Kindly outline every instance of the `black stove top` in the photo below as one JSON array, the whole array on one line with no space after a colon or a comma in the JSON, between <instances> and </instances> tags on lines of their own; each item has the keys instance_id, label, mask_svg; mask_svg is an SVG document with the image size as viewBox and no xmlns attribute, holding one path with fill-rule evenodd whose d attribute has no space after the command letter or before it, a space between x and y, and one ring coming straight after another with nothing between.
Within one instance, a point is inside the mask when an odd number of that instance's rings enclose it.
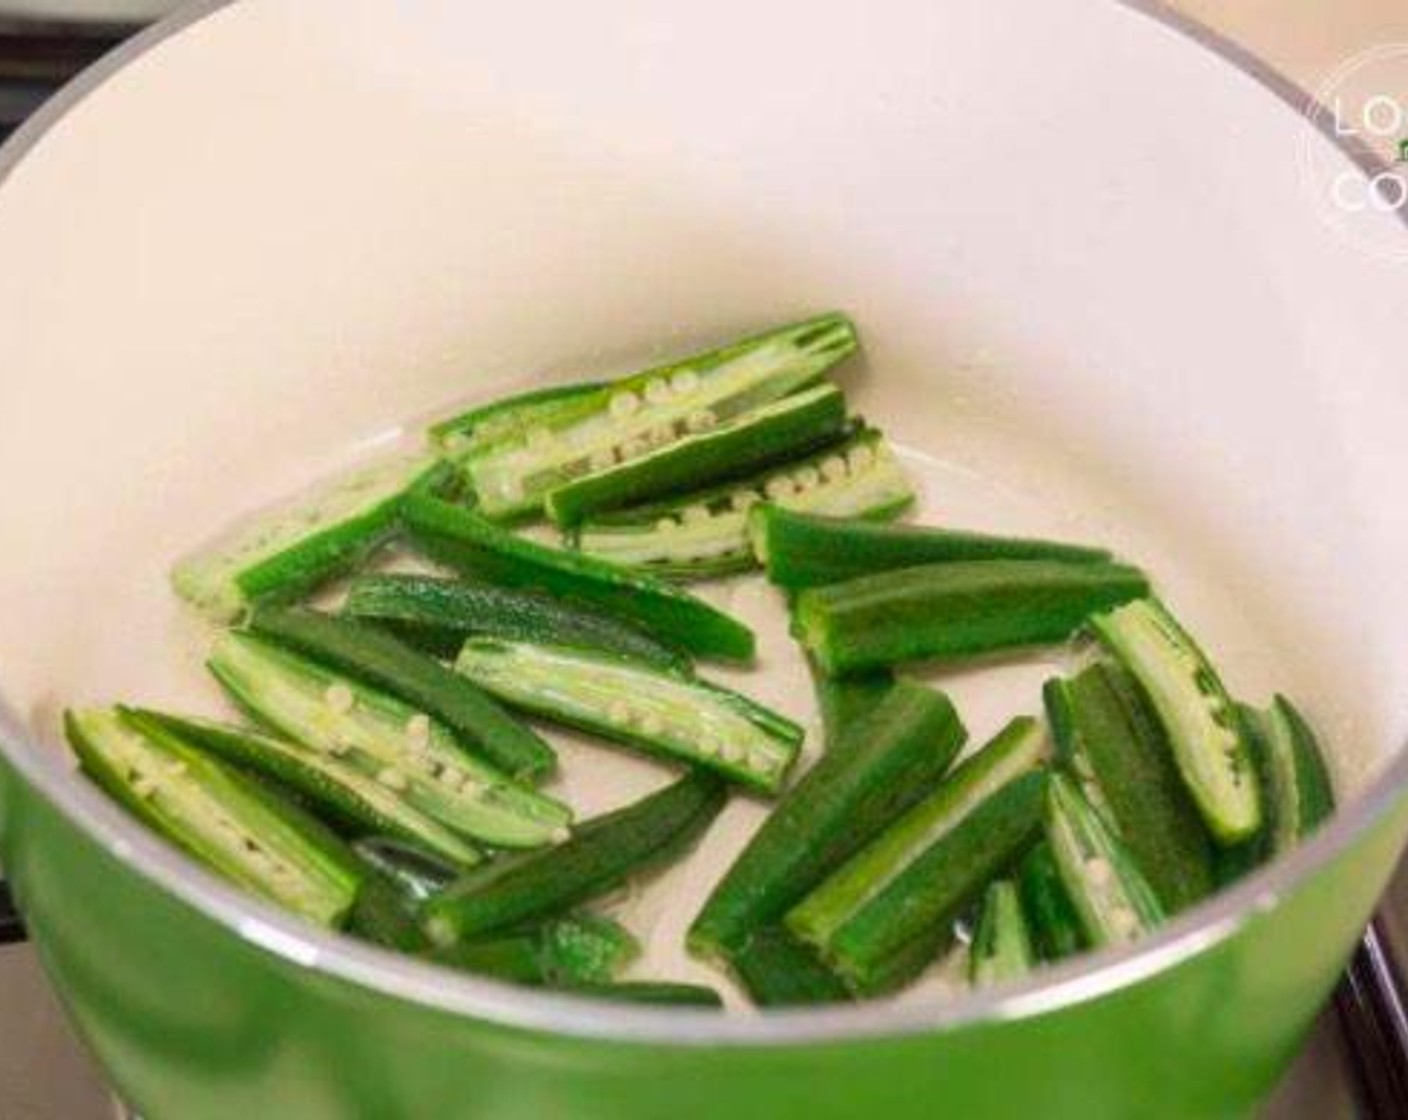
<instances>
[{"instance_id":1,"label":"black stove top","mask_svg":"<svg viewBox=\"0 0 1408 1120\"><path fill-rule=\"evenodd\" d=\"M8 135L57 89L84 68L138 30L141 25L123 22L46 20L20 17L0 16L0 140Z\"/></svg>"}]
</instances>

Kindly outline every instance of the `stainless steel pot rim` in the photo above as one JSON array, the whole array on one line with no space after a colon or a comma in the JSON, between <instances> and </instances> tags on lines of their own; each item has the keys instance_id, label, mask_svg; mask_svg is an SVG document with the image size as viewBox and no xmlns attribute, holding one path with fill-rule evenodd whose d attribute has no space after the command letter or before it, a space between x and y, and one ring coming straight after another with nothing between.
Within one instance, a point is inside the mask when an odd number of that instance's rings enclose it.
<instances>
[{"instance_id":1,"label":"stainless steel pot rim","mask_svg":"<svg viewBox=\"0 0 1408 1120\"><path fill-rule=\"evenodd\" d=\"M691 1046L776 1045L888 1038L1033 1017L1107 995L1159 974L1223 942L1370 831L1408 789L1408 749L1401 751L1370 786L1301 848L1184 915L1138 945L1095 953L1046 970L1020 983L961 994L936 1006L868 1004L743 1016L687 1009L632 1007L520 988L426 964L311 926L222 882L156 838L72 773L62 756L39 743L0 693L0 750L23 778L80 829L158 886L266 952L390 997L508 1027L598 1040ZM68 84L0 148L0 187L43 136L99 85L169 37L233 4L236 0L196 0L133 38ZM1212 50L1299 111L1307 110L1324 136L1371 177L1389 166L1355 139L1336 135L1312 97L1251 53L1158 0L1114 0L1122 6L1156 20Z\"/></svg>"}]
</instances>

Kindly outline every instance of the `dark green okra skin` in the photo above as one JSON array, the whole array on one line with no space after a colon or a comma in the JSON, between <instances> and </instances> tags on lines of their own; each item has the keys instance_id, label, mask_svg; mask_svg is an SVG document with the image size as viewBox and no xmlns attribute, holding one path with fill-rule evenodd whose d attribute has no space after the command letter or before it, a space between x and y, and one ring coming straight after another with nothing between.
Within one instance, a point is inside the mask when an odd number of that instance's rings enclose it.
<instances>
[{"instance_id":1,"label":"dark green okra skin","mask_svg":"<svg viewBox=\"0 0 1408 1120\"><path fill-rule=\"evenodd\" d=\"M829 750L845 740L845 730L883 699L895 680L894 674L887 670L841 678L829 677L813 668L813 682L822 723L825 750Z\"/></svg>"},{"instance_id":2,"label":"dark green okra skin","mask_svg":"<svg viewBox=\"0 0 1408 1120\"><path fill-rule=\"evenodd\" d=\"M1048 777L1045 771L1034 771L1013 780L982 802L835 931L820 949L823 958L857 994L872 995L895 989L916 976L952 939L954 919L977 899L989 881L1005 872L1040 834Z\"/></svg>"},{"instance_id":3,"label":"dark green okra skin","mask_svg":"<svg viewBox=\"0 0 1408 1120\"><path fill-rule=\"evenodd\" d=\"M557 525L569 528L592 516L732 478L741 477L764 465L807 453L842 434L846 421L845 397L836 386L828 384L804 391L745 414L712 431L691 436L627 462L573 480L546 494L546 511Z\"/></svg>"},{"instance_id":4,"label":"dark green okra skin","mask_svg":"<svg viewBox=\"0 0 1408 1120\"><path fill-rule=\"evenodd\" d=\"M403 504L403 516L413 544L427 555L462 571L510 586L533 588L609 611L698 656L738 661L750 661L755 653L755 636L745 624L672 585L573 551L552 548L510 533L466 509L426 495L413 495Z\"/></svg>"},{"instance_id":5,"label":"dark green okra skin","mask_svg":"<svg viewBox=\"0 0 1408 1120\"><path fill-rule=\"evenodd\" d=\"M795 938L784 927L778 926L756 931L741 949L728 955L731 968L755 1004L764 1007L813 1005L849 1001L850 993L838 977L825 966L810 948Z\"/></svg>"},{"instance_id":6,"label":"dark green okra skin","mask_svg":"<svg viewBox=\"0 0 1408 1120\"><path fill-rule=\"evenodd\" d=\"M689 672L692 660L674 646L605 612L536 592L441 577L398 574L376 574L357 577L351 584L342 612L367 622L393 626L402 637L433 654L452 658L467 637L476 636L568 646L613 654L677 672Z\"/></svg>"},{"instance_id":7,"label":"dark green okra skin","mask_svg":"<svg viewBox=\"0 0 1408 1120\"><path fill-rule=\"evenodd\" d=\"M1086 946L1086 940L1082 924L1066 891L1049 845L1043 840L1032 847L1021 863L1018 877L1019 887L1025 911L1031 923L1034 941L1042 960L1052 962L1077 954Z\"/></svg>"},{"instance_id":8,"label":"dark green okra skin","mask_svg":"<svg viewBox=\"0 0 1408 1120\"><path fill-rule=\"evenodd\" d=\"M792 510L773 504L757 506L750 515L750 531L771 583L793 590L839 582L863 575L930 564L995 560L1051 560L1075 563L1111 561L1111 553L1103 548L1034 539L1005 537L935 527L881 523L871 519L841 518Z\"/></svg>"},{"instance_id":9,"label":"dark green okra skin","mask_svg":"<svg viewBox=\"0 0 1408 1120\"><path fill-rule=\"evenodd\" d=\"M890 571L799 592L792 615L795 634L825 672L832 675L846 675L918 660L954 660L999 651L1058 642L1069 638L1091 614L1148 594L1148 581L1140 570L1120 564L1035 560L994 560L933 564Z\"/></svg>"},{"instance_id":10,"label":"dark green okra skin","mask_svg":"<svg viewBox=\"0 0 1408 1120\"><path fill-rule=\"evenodd\" d=\"M1096 662L1071 679L1048 681L1044 694L1061 761L1083 786L1093 784L1098 791L1092 799L1108 812L1114 827L1170 914L1204 899L1214 888L1215 847L1183 783L1159 723L1136 684L1120 666Z\"/></svg>"},{"instance_id":11,"label":"dark green okra skin","mask_svg":"<svg viewBox=\"0 0 1408 1120\"><path fill-rule=\"evenodd\" d=\"M556 754L544 740L469 681L387 633L352 620L304 608L260 607L251 612L249 630L392 694L443 722L468 746L478 749L488 761L515 778L535 780L549 775L556 767Z\"/></svg>"},{"instance_id":12,"label":"dark green okra skin","mask_svg":"<svg viewBox=\"0 0 1408 1120\"><path fill-rule=\"evenodd\" d=\"M724 785L714 776L696 772L632 805L584 823L565 842L552 848L502 857L464 877L425 904L420 915L423 928L438 946L478 938L561 913L612 890L639 872L672 859L698 838L722 808L725 798Z\"/></svg>"},{"instance_id":13,"label":"dark green okra skin","mask_svg":"<svg viewBox=\"0 0 1408 1120\"><path fill-rule=\"evenodd\" d=\"M634 981L605 984L580 984L567 986L564 990L572 994L605 1001L718 1009L723 1006L722 999L714 989L701 985L668 981Z\"/></svg>"},{"instance_id":14,"label":"dark green okra skin","mask_svg":"<svg viewBox=\"0 0 1408 1120\"><path fill-rule=\"evenodd\" d=\"M521 984L566 989L614 983L617 975L639 951L638 943L626 930L610 920L589 915L568 915L522 931L430 949L430 958L456 968Z\"/></svg>"},{"instance_id":15,"label":"dark green okra skin","mask_svg":"<svg viewBox=\"0 0 1408 1120\"><path fill-rule=\"evenodd\" d=\"M687 944L693 955L723 959L742 948L756 931L778 923L785 913L823 878L934 786L966 740L966 732L947 695L911 681L898 681L877 705L851 725L841 742L823 756L783 798L712 893L689 930Z\"/></svg>"}]
</instances>

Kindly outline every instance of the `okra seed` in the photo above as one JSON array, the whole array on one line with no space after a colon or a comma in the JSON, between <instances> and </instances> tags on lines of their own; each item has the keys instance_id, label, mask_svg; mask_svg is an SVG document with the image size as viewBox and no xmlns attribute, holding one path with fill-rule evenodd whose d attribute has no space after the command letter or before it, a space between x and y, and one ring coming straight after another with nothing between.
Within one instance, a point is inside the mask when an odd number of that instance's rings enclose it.
<instances>
[{"instance_id":1,"label":"okra seed","mask_svg":"<svg viewBox=\"0 0 1408 1120\"><path fill-rule=\"evenodd\" d=\"M555 844L561 844L571 839L571 830L563 825L562 827L555 828L551 835L551 841Z\"/></svg>"},{"instance_id":2,"label":"okra seed","mask_svg":"<svg viewBox=\"0 0 1408 1120\"><path fill-rule=\"evenodd\" d=\"M446 765L442 767L441 771L436 775L436 779L443 785L452 789L457 789L463 785L466 777L462 771L455 767Z\"/></svg>"},{"instance_id":3,"label":"okra seed","mask_svg":"<svg viewBox=\"0 0 1408 1120\"><path fill-rule=\"evenodd\" d=\"M624 390L613 395L609 403L609 409L612 415L619 419L628 418L638 410L640 402L635 393L629 390Z\"/></svg>"},{"instance_id":4,"label":"okra seed","mask_svg":"<svg viewBox=\"0 0 1408 1120\"><path fill-rule=\"evenodd\" d=\"M670 517L663 517L656 521L655 527L657 532L664 533L669 533L673 532L679 528L679 523L674 519Z\"/></svg>"},{"instance_id":5,"label":"okra seed","mask_svg":"<svg viewBox=\"0 0 1408 1120\"><path fill-rule=\"evenodd\" d=\"M514 502L520 501L523 495L521 481L516 477L507 477L499 480L496 488L499 496L503 501Z\"/></svg>"},{"instance_id":6,"label":"okra seed","mask_svg":"<svg viewBox=\"0 0 1408 1120\"><path fill-rule=\"evenodd\" d=\"M654 737L661 734L664 729L664 724L660 717L653 713L646 713L641 716L639 727L643 735Z\"/></svg>"},{"instance_id":7,"label":"okra seed","mask_svg":"<svg viewBox=\"0 0 1408 1120\"><path fill-rule=\"evenodd\" d=\"M1112 927L1120 936L1133 937L1139 930L1139 920L1132 910L1124 906L1118 906L1112 910L1110 917Z\"/></svg>"},{"instance_id":8,"label":"okra seed","mask_svg":"<svg viewBox=\"0 0 1408 1120\"><path fill-rule=\"evenodd\" d=\"M530 448L539 451L547 450L555 442L555 438L550 430L542 426L537 426L529 431L527 441Z\"/></svg>"},{"instance_id":9,"label":"okra seed","mask_svg":"<svg viewBox=\"0 0 1408 1120\"><path fill-rule=\"evenodd\" d=\"M833 455L826 458L820 465L820 473L823 479L829 482L836 482L845 478L848 472L845 460L840 455Z\"/></svg>"},{"instance_id":10,"label":"okra seed","mask_svg":"<svg viewBox=\"0 0 1408 1120\"><path fill-rule=\"evenodd\" d=\"M693 370L685 369L677 372L671 377L670 384L675 393L683 395L691 393L698 388L699 382L698 376Z\"/></svg>"},{"instance_id":11,"label":"okra seed","mask_svg":"<svg viewBox=\"0 0 1408 1120\"><path fill-rule=\"evenodd\" d=\"M1103 857L1095 856L1085 861L1085 869L1092 883L1098 887L1106 886L1113 881L1113 870L1109 862Z\"/></svg>"},{"instance_id":12,"label":"okra seed","mask_svg":"<svg viewBox=\"0 0 1408 1120\"><path fill-rule=\"evenodd\" d=\"M663 379L653 378L645 384L644 393L645 398L650 404L662 405L668 402L673 395L670 387Z\"/></svg>"},{"instance_id":13,"label":"okra seed","mask_svg":"<svg viewBox=\"0 0 1408 1120\"><path fill-rule=\"evenodd\" d=\"M378 782L390 789L402 791L408 787L408 780L405 774L393 767L388 767L381 770L377 776Z\"/></svg>"},{"instance_id":14,"label":"okra seed","mask_svg":"<svg viewBox=\"0 0 1408 1120\"><path fill-rule=\"evenodd\" d=\"M724 743L721 750L720 755L725 762L737 764L742 761L745 753L742 747L734 743Z\"/></svg>"},{"instance_id":15,"label":"okra seed","mask_svg":"<svg viewBox=\"0 0 1408 1120\"><path fill-rule=\"evenodd\" d=\"M874 451L869 445L861 444L851 449L847 455L848 465L851 472L856 473L869 468L874 462Z\"/></svg>"},{"instance_id":16,"label":"okra seed","mask_svg":"<svg viewBox=\"0 0 1408 1120\"><path fill-rule=\"evenodd\" d=\"M712 517L706 505L695 504L684 508L682 516L685 524L700 524L708 522Z\"/></svg>"},{"instance_id":17,"label":"okra seed","mask_svg":"<svg viewBox=\"0 0 1408 1120\"><path fill-rule=\"evenodd\" d=\"M708 737L701 740L698 745L697 749L700 754L706 757L715 757L719 755L721 751L722 745L718 739L712 737Z\"/></svg>"},{"instance_id":18,"label":"okra seed","mask_svg":"<svg viewBox=\"0 0 1408 1120\"><path fill-rule=\"evenodd\" d=\"M607 446L593 451L589 457L589 467L595 471L604 470L614 466L617 460L617 453L615 447Z\"/></svg>"},{"instance_id":19,"label":"okra seed","mask_svg":"<svg viewBox=\"0 0 1408 1120\"><path fill-rule=\"evenodd\" d=\"M187 767L185 762L180 760L174 760L165 768L169 776L176 777L180 777L186 773Z\"/></svg>"},{"instance_id":20,"label":"okra seed","mask_svg":"<svg viewBox=\"0 0 1408 1120\"><path fill-rule=\"evenodd\" d=\"M335 757L339 757L347 754L353 749L353 744L341 737L334 736L326 742L326 747L327 753Z\"/></svg>"},{"instance_id":21,"label":"okra seed","mask_svg":"<svg viewBox=\"0 0 1408 1120\"><path fill-rule=\"evenodd\" d=\"M423 747L429 743L431 732L431 726L429 716L424 713L415 713L408 720L406 726L406 733L407 737L413 745Z\"/></svg>"},{"instance_id":22,"label":"okra seed","mask_svg":"<svg viewBox=\"0 0 1408 1120\"><path fill-rule=\"evenodd\" d=\"M622 462L639 456L650 449L645 439L634 437L623 442L619 448L619 456Z\"/></svg>"},{"instance_id":23,"label":"okra seed","mask_svg":"<svg viewBox=\"0 0 1408 1120\"><path fill-rule=\"evenodd\" d=\"M607 711L607 717L610 722L616 725L627 725L630 721L631 715L629 707L624 701L614 700L609 705Z\"/></svg>"},{"instance_id":24,"label":"okra seed","mask_svg":"<svg viewBox=\"0 0 1408 1120\"><path fill-rule=\"evenodd\" d=\"M713 410L701 409L690 412L686 418L685 425L690 432L698 434L712 429L717 424L717 418Z\"/></svg>"},{"instance_id":25,"label":"okra seed","mask_svg":"<svg viewBox=\"0 0 1408 1120\"><path fill-rule=\"evenodd\" d=\"M804 491L816 487L820 481L820 475L816 468L811 466L805 466L798 469L793 476L794 481L798 489Z\"/></svg>"},{"instance_id":26,"label":"okra seed","mask_svg":"<svg viewBox=\"0 0 1408 1120\"><path fill-rule=\"evenodd\" d=\"M674 425L669 423L662 423L651 428L647 434L648 442L655 447L662 447L674 441L676 434Z\"/></svg>"},{"instance_id":27,"label":"okra seed","mask_svg":"<svg viewBox=\"0 0 1408 1120\"><path fill-rule=\"evenodd\" d=\"M752 490L740 490L732 494L729 499L731 507L737 512L746 512L761 499L759 494Z\"/></svg>"},{"instance_id":28,"label":"okra seed","mask_svg":"<svg viewBox=\"0 0 1408 1120\"><path fill-rule=\"evenodd\" d=\"M144 800L152 798L157 789L157 782L151 776L142 776L132 783L133 792L140 798Z\"/></svg>"},{"instance_id":29,"label":"okra seed","mask_svg":"<svg viewBox=\"0 0 1408 1120\"><path fill-rule=\"evenodd\" d=\"M335 682L325 690L324 699L331 710L340 714L345 714L351 711L355 702L355 698L350 688L342 682Z\"/></svg>"},{"instance_id":30,"label":"okra seed","mask_svg":"<svg viewBox=\"0 0 1408 1120\"><path fill-rule=\"evenodd\" d=\"M794 488L791 478L779 475L769 480L765 486L766 497L774 501L779 501L793 496Z\"/></svg>"}]
</instances>

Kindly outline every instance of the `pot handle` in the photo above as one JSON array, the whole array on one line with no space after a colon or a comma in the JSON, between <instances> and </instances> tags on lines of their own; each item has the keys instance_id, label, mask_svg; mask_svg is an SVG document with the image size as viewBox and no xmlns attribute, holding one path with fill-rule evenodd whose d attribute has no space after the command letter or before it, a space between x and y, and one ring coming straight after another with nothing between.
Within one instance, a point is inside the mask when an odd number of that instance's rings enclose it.
<instances>
[{"instance_id":1,"label":"pot handle","mask_svg":"<svg viewBox=\"0 0 1408 1120\"><path fill-rule=\"evenodd\" d=\"M1369 1120L1380 1120L1408 1116L1408 996L1388 926L1381 915L1376 915L1364 932L1363 938L1336 990L1334 1000L1346 1056L1352 1070L1361 1114Z\"/></svg>"},{"instance_id":2,"label":"pot handle","mask_svg":"<svg viewBox=\"0 0 1408 1120\"><path fill-rule=\"evenodd\" d=\"M0 945L22 942L27 936L25 928L8 886L4 880L0 878Z\"/></svg>"}]
</instances>

